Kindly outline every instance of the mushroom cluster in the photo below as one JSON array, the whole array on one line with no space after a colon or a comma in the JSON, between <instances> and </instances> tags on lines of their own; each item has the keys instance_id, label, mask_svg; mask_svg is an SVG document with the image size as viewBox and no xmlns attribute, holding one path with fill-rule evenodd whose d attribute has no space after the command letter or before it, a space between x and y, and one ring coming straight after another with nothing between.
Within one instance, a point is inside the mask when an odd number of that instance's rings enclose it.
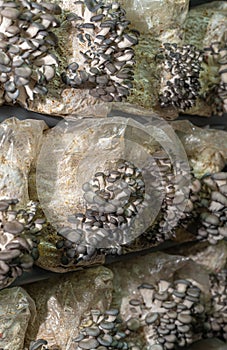
<instances>
[{"instance_id":1,"label":"mushroom cluster","mask_svg":"<svg viewBox=\"0 0 227 350\"><path fill-rule=\"evenodd\" d=\"M162 204L162 208L154 226L144 234L146 238L155 242L162 242L169 238L173 237L177 228L181 226L187 229L193 223L196 228L195 235L198 240L206 240L211 244L215 244L219 241L227 238L227 215L226 211L227 203L227 173L224 171L205 176L201 179L197 179L191 174L190 177L189 194L183 186L187 183L187 174L183 172L176 176L172 173L170 161L169 164L169 169L166 168L162 175L162 184L166 194ZM159 164L161 169L161 164Z\"/></svg>"},{"instance_id":2,"label":"mushroom cluster","mask_svg":"<svg viewBox=\"0 0 227 350\"><path fill-rule=\"evenodd\" d=\"M126 19L125 12L118 2L109 3L93 0L75 1L76 9L75 13L68 14L68 19L77 30L76 41L76 47L78 47L78 59L71 62L62 74L62 78L64 83L74 88L88 88L91 95L105 102L120 101L125 97L127 97L132 86L133 74L133 67L135 63L133 46L138 43L138 31L129 29L130 22Z\"/></svg>"},{"instance_id":3,"label":"mushroom cluster","mask_svg":"<svg viewBox=\"0 0 227 350\"><path fill-rule=\"evenodd\" d=\"M150 350L160 350L175 349L177 346L184 347L201 338L202 331L199 325L204 317L204 307L201 298L201 290L195 283L188 280L176 280L172 283L165 280L160 280L157 285L152 285L148 283L144 283L139 286L137 295L129 301L129 315L131 315L126 322L129 329L133 331L137 323L137 328L143 326Z\"/></svg>"},{"instance_id":4,"label":"mushroom cluster","mask_svg":"<svg viewBox=\"0 0 227 350\"><path fill-rule=\"evenodd\" d=\"M181 47L173 43L165 43L157 56L158 59L162 59L162 65L164 69L164 73L161 82L161 87L159 96L159 100L161 107L167 107L171 105L182 110L190 109L195 103L199 93L200 87L199 76L202 69L201 64L203 57L203 52L199 50L193 45L184 45Z\"/></svg>"},{"instance_id":5,"label":"mushroom cluster","mask_svg":"<svg viewBox=\"0 0 227 350\"><path fill-rule=\"evenodd\" d=\"M30 346L29 344L29 349L27 350L50 350L48 349L50 348L45 346L48 345L48 341L44 339L38 339L34 341L31 341ZM58 350L58 348L54 348L54 350Z\"/></svg>"},{"instance_id":6,"label":"mushroom cluster","mask_svg":"<svg viewBox=\"0 0 227 350\"><path fill-rule=\"evenodd\" d=\"M85 213L77 213L69 217L68 220L71 225L70 227L64 227L57 231L61 238L56 244L57 249L62 249L63 254L62 259L62 264L67 264L71 261L78 262L81 260L87 260L92 258L97 251L110 254L121 254L121 244L127 241L127 234L135 217L139 214L145 204L145 184L143 178L142 171L127 161L120 161L115 170L108 170L104 172L97 172L92 180L83 184L82 188L84 192L84 200L86 205L86 209Z\"/></svg>"},{"instance_id":7,"label":"mushroom cluster","mask_svg":"<svg viewBox=\"0 0 227 350\"><path fill-rule=\"evenodd\" d=\"M225 341L227 341L227 270L223 269L217 274L210 275L210 281L211 289L210 287L211 295L211 312L207 316L205 324L206 333L206 337L216 337Z\"/></svg>"},{"instance_id":8,"label":"mushroom cluster","mask_svg":"<svg viewBox=\"0 0 227 350\"><path fill-rule=\"evenodd\" d=\"M55 75L58 64L57 56L50 50L57 45L57 37L51 30L59 25L59 21L55 15L61 14L61 9L58 5L47 2L41 2L22 0L17 0L13 1L7 0L0 0L0 80L3 100L13 103L17 101L22 101L26 104L27 99L33 100L35 94L47 94L47 84Z\"/></svg>"},{"instance_id":9,"label":"mushroom cluster","mask_svg":"<svg viewBox=\"0 0 227 350\"><path fill-rule=\"evenodd\" d=\"M209 103L214 103L215 107L215 113L219 115L223 115L223 112L227 112L227 44L225 41L223 45L220 41L215 41L210 44L210 46L205 48L204 50L207 54L209 58L209 54L213 57L215 64L217 64L220 68L219 67L220 82L219 84L214 86L212 91L211 92L211 98L210 96L211 102Z\"/></svg>"},{"instance_id":10,"label":"mushroom cluster","mask_svg":"<svg viewBox=\"0 0 227 350\"><path fill-rule=\"evenodd\" d=\"M126 350L130 348L126 339L127 334L121 330L121 325L122 321L119 315L118 309L110 309L102 313L100 310L91 310L83 321L81 325L82 329L79 334L74 340L77 345L77 349L98 349L102 350L115 349L119 349Z\"/></svg>"},{"instance_id":11,"label":"mushroom cluster","mask_svg":"<svg viewBox=\"0 0 227 350\"><path fill-rule=\"evenodd\" d=\"M198 238L202 240L208 240L210 244L215 244L219 241L227 237L227 214L226 210L227 206L227 172L218 172L204 177L201 181L202 187L199 200L200 204L200 209L202 207L202 212L200 215L200 223L201 225L198 230Z\"/></svg>"},{"instance_id":12,"label":"mushroom cluster","mask_svg":"<svg viewBox=\"0 0 227 350\"><path fill-rule=\"evenodd\" d=\"M185 164L182 164L180 161L172 162L168 155L163 153L163 155L158 154L156 155L155 152L153 156L156 161L159 171L160 182L161 186L158 190L163 191L164 195L160 212L154 224L145 234L146 239L148 239L154 242L162 242L174 236L176 227L188 220L191 217L194 206L190 197L189 188L191 178L188 173L188 169L185 168ZM151 176L154 176L155 169L151 169ZM196 191L196 186L192 187L192 192Z\"/></svg>"},{"instance_id":13,"label":"mushroom cluster","mask_svg":"<svg viewBox=\"0 0 227 350\"><path fill-rule=\"evenodd\" d=\"M160 210L155 220L141 232L141 241L157 244L173 237L179 227L189 228L194 221L196 226L195 237L200 240L208 240L212 245L226 237L227 223L226 211L227 203L227 172L215 173L200 180L187 173L187 169L180 162L176 162L175 167L167 156L154 153L153 157L154 163L144 170L136 168L132 163L125 161L120 162L114 169L103 172L99 171L90 182L86 182L82 186L85 211L71 215L68 219L69 225L58 229L58 239L56 243L56 248L61 251L61 261L63 265L76 264L93 259L97 254L123 254L122 247L134 242L137 236L132 234L132 227L136 219L142 221L144 208L149 207L151 196L163 194ZM145 190L145 182L146 172L152 180L155 191L148 194Z\"/></svg>"},{"instance_id":14,"label":"mushroom cluster","mask_svg":"<svg viewBox=\"0 0 227 350\"><path fill-rule=\"evenodd\" d=\"M223 112L227 113L227 44L226 42L226 47L219 50L219 58L218 62L220 65L219 73L220 75L221 80L218 91L218 95L219 95L223 103Z\"/></svg>"},{"instance_id":15,"label":"mushroom cluster","mask_svg":"<svg viewBox=\"0 0 227 350\"><path fill-rule=\"evenodd\" d=\"M125 296L122 300L121 311L117 308L113 308L103 311L96 309L92 309L84 313L82 321L80 323L79 334L71 342L80 350L90 350L95 349L100 350L123 349L139 350L145 347L144 341L150 350L164 350L184 348L200 339L205 338L216 337L225 341L227 337L227 284L226 280L227 272L224 268L218 274L210 275L210 283L211 305L207 304L207 300L196 282L190 279L176 279L171 282L162 278L154 284L144 282L137 287L137 291L133 291L133 298L131 294ZM43 339L39 339L30 343L29 350L43 349L50 350L47 341ZM52 346L57 350L59 346Z\"/></svg>"},{"instance_id":16,"label":"mushroom cluster","mask_svg":"<svg viewBox=\"0 0 227 350\"><path fill-rule=\"evenodd\" d=\"M39 240L36 234L41 231L42 227L46 220L42 218L35 218L37 205L33 202L29 202L26 208L18 210L16 209L17 199L0 200L0 288L7 286L12 280L21 275L24 270L30 269L33 265L34 261L38 259L39 255L38 246Z\"/></svg>"}]
</instances>

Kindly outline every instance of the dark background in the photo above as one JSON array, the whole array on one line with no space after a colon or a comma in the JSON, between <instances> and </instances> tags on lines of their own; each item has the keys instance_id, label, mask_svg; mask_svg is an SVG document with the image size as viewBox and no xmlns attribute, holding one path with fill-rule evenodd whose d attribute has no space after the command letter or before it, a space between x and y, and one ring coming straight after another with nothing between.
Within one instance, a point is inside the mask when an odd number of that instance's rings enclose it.
<instances>
[{"instance_id":1,"label":"dark background","mask_svg":"<svg viewBox=\"0 0 227 350\"><path fill-rule=\"evenodd\" d=\"M62 118L60 117L41 114L29 111L21 107L11 106L0 106L0 123L6 119L11 117L15 117L21 120L28 119L33 119L44 120L49 127L54 127ZM222 116L202 117L183 114L179 116L178 120L184 120L184 119L188 120L197 126L204 127L209 125L210 127L218 129L222 129L227 131L227 113ZM122 112L118 111L118 115L127 116L127 114ZM108 116L114 115L114 111Z\"/></svg>"},{"instance_id":2,"label":"dark background","mask_svg":"<svg viewBox=\"0 0 227 350\"><path fill-rule=\"evenodd\" d=\"M190 3L190 8L200 5L207 3L209 3L215 0L191 0Z\"/></svg>"}]
</instances>

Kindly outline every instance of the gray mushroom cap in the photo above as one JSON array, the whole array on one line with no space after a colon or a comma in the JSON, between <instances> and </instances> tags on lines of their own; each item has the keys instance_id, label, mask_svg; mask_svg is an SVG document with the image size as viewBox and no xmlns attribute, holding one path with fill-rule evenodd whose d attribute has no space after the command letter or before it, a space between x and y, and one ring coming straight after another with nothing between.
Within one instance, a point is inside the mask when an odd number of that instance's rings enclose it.
<instances>
[{"instance_id":1,"label":"gray mushroom cap","mask_svg":"<svg viewBox=\"0 0 227 350\"><path fill-rule=\"evenodd\" d=\"M4 226L4 231L15 235L20 234L24 229L24 225L21 223L15 220L16 221L7 222Z\"/></svg>"},{"instance_id":2,"label":"gray mushroom cap","mask_svg":"<svg viewBox=\"0 0 227 350\"><path fill-rule=\"evenodd\" d=\"M8 209L9 207L9 203L5 201L1 200L0 203L0 211L4 211Z\"/></svg>"}]
</instances>

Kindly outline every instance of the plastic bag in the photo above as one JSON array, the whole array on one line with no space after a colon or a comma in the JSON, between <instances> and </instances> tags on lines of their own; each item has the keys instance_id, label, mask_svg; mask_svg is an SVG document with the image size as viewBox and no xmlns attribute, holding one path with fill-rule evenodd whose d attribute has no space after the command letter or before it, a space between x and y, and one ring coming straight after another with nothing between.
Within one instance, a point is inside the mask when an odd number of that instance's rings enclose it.
<instances>
[{"instance_id":1,"label":"plastic bag","mask_svg":"<svg viewBox=\"0 0 227 350\"><path fill-rule=\"evenodd\" d=\"M0 292L0 322L1 326L0 331L0 347L6 350L24 350L24 341L25 335L29 321L33 324L36 314L36 308L34 302L25 290L20 287L14 287L14 288L2 290Z\"/></svg>"},{"instance_id":2,"label":"plastic bag","mask_svg":"<svg viewBox=\"0 0 227 350\"><path fill-rule=\"evenodd\" d=\"M73 339L78 335L79 327L81 320L90 309L98 309L103 310L108 309L111 301L112 289L112 280L113 276L111 271L103 267L86 270L55 277L47 281L32 284L25 287L28 292L35 301L37 309L37 316L35 320L29 324L25 343L27 347L31 340L42 338L46 339L49 345L57 345L63 350L74 349L73 344Z\"/></svg>"},{"instance_id":3,"label":"plastic bag","mask_svg":"<svg viewBox=\"0 0 227 350\"><path fill-rule=\"evenodd\" d=\"M20 202L20 207L28 203L29 199L28 177L32 166L34 165L41 143L43 132L47 127L43 121L29 120L20 121L15 118L9 118L0 124L0 195L0 199L4 199L17 198Z\"/></svg>"},{"instance_id":4,"label":"plastic bag","mask_svg":"<svg viewBox=\"0 0 227 350\"><path fill-rule=\"evenodd\" d=\"M152 29L158 34L165 31L178 27L178 32L180 26L184 23L186 16L188 12L188 0L176 1L170 1L168 2L164 0L155 1L143 0L134 0L129 8L133 8L133 25L137 20L137 27L141 28L142 32L149 33ZM129 15L131 20L130 13Z\"/></svg>"},{"instance_id":5,"label":"plastic bag","mask_svg":"<svg viewBox=\"0 0 227 350\"><path fill-rule=\"evenodd\" d=\"M67 218L77 213L84 213L91 207L95 207L98 212L100 206L87 197L95 194L90 190L84 189L92 186L98 173L108 173L117 175L116 171L123 163L134 167L132 171L139 171L143 174L141 178L144 182L146 205L137 207L138 213L133 221L130 221L127 237L124 236L117 244L126 244L132 241L152 225L160 211L164 195L161 189L162 172L157 163L157 157L162 156L168 158L173 170L174 175L183 174L185 182L183 190L186 196L189 189L190 171L185 151L169 124L155 115L142 114L138 109L136 114L130 114L130 118L123 118L118 115L118 110L111 118L75 120L68 119L61 122L47 134L42 146L37 165L37 187L40 203L49 222L56 227L70 225ZM106 240L101 247L114 246L114 242ZM109 183L116 184L114 178L108 178ZM109 206L116 202L108 199ZM108 213L109 208L104 207L104 212Z\"/></svg>"},{"instance_id":6,"label":"plastic bag","mask_svg":"<svg viewBox=\"0 0 227 350\"><path fill-rule=\"evenodd\" d=\"M172 124L188 155L190 164L196 177L200 178L204 175L221 171L224 167L227 161L227 135L226 131L221 130L207 129L197 127L188 121L174 121Z\"/></svg>"},{"instance_id":7,"label":"plastic bag","mask_svg":"<svg viewBox=\"0 0 227 350\"><path fill-rule=\"evenodd\" d=\"M194 291L201 291L198 301L193 303L191 310L193 321L200 320L201 315L204 315L204 304L209 308L210 299L208 274L204 268L193 263L190 259L177 255L168 255L161 252L142 256L111 265L108 269L101 267L68 274L43 282L39 282L25 287L36 303L38 313L35 322L29 325L26 337L26 346L34 339L45 338L48 342L48 348L51 346L65 350L77 349L79 342L88 340L101 343L100 337L104 336L108 339L116 339L120 342L137 346L147 346L151 340L151 329L145 321L145 316L149 317L149 310L156 308L160 317L176 309L176 303L171 307L173 289L185 279L186 286L190 285ZM169 288L166 300L166 306L170 308L164 311L161 302L153 302L150 293L154 295L162 287L161 295L165 296L165 288ZM200 339L201 335L200 327L196 324L197 330L193 336L194 340ZM105 319L109 323L109 329L105 328ZM117 313L117 321L114 321ZM144 303L139 302L144 299ZM114 324L116 328L111 328ZM91 335L86 335L90 331ZM123 339L120 338L123 333Z\"/></svg>"}]
</instances>

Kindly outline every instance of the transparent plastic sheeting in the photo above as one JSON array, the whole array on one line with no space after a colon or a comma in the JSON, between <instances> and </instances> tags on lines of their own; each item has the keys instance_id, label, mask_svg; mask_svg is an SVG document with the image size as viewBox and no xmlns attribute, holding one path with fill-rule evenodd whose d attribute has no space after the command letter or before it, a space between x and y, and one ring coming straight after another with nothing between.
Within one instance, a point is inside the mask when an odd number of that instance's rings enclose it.
<instances>
[{"instance_id":1,"label":"transparent plastic sheeting","mask_svg":"<svg viewBox=\"0 0 227 350\"><path fill-rule=\"evenodd\" d=\"M0 290L0 322L1 326L0 331L1 336L0 339L0 345L1 349L8 350L25 350L23 345L27 328L29 322L33 323L37 315L36 310L36 306L33 300L26 291L19 287L13 287L15 288Z\"/></svg>"},{"instance_id":2,"label":"transparent plastic sheeting","mask_svg":"<svg viewBox=\"0 0 227 350\"><path fill-rule=\"evenodd\" d=\"M187 15L188 11L189 0L180 0L176 1L172 0L171 1L163 0L152 1L148 0L123 0L127 5L128 10L128 14L129 20L131 20L133 24L137 24L137 28L143 33L147 33L151 31L151 30L159 34L166 31L168 33L170 27L178 29L184 22Z\"/></svg>"},{"instance_id":3,"label":"transparent plastic sheeting","mask_svg":"<svg viewBox=\"0 0 227 350\"><path fill-rule=\"evenodd\" d=\"M227 134L225 130L205 129L199 128L201 127L196 127L188 121L184 120L185 121L175 121L173 124L175 131L180 139L182 143L190 161L190 165L192 170L195 177L201 178L205 175L217 172L222 171L227 163Z\"/></svg>"},{"instance_id":4,"label":"transparent plastic sheeting","mask_svg":"<svg viewBox=\"0 0 227 350\"><path fill-rule=\"evenodd\" d=\"M28 177L31 167L35 165L36 159L41 143L43 132L47 127L44 121L32 120L28 119L20 122L17 118L10 118L1 123L0 124L0 199L5 199L16 198L20 201L19 205L21 206L26 205L29 200L28 189Z\"/></svg>"},{"instance_id":5,"label":"transparent plastic sheeting","mask_svg":"<svg viewBox=\"0 0 227 350\"><path fill-rule=\"evenodd\" d=\"M144 282L150 283L156 285L160 279L167 279L171 281L177 272L185 269L188 270L189 259L181 256L172 256L161 253L157 253L147 256L139 257L135 260L128 261L128 263L120 263L113 265L113 268L99 267L53 277L47 284L47 281L42 281L26 286L26 290L35 302L37 310L37 316L33 323L29 322L26 334L25 343L27 348L31 340L42 338L48 340L48 348L56 344L63 350L70 350L75 349L76 345L74 341L81 329L81 325L86 318L90 310L99 309L101 312L113 308L110 301L115 300L116 306L119 310L123 308L125 297L132 297L138 286ZM208 288L207 282L208 275L200 268L200 276L193 275L193 266L190 270L189 278L205 283L200 287L207 292ZM122 316L126 316L123 311Z\"/></svg>"},{"instance_id":6,"label":"transparent plastic sheeting","mask_svg":"<svg viewBox=\"0 0 227 350\"><path fill-rule=\"evenodd\" d=\"M160 211L164 196L164 191L159 191L162 179L156 159L157 154L162 154L170 160L175 177L183 172L185 177L183 193L188 194L190 181L190 170L185 151L176 135L169 124L155 115L143 116L138 109L137 114L130 114L130 118L123 118L116 115L111 118L74 120L69 118L61 122L46 134L37 163L37 189L40 202L48 221L57 228L63 225L70 226L68 216L78 213L85 213L87 204L84 199L83 185L91 180L96 172L104 172L110 169L114 169L117 163L122 160L129 162L141 170L145 184L145 195L146 205L142 207L122 237L116 244L125 244L132 241L151 226ZM102 242L100 248L115 247L115 242L110 238ZM155 170L156 175L155 180L152 175ZM187 195L186 196L185 207L187 203Z\"/></svg>"},{"instance_id":7,"label":"transparent plastic sheeting","mask_svg":"<svg viewBox=\"0 0 227 350\"><path fill-rule=\"evenodd\" d=\"M130 299L135 299L139 290L138 286L144 283L148 283L157 286L161 279L171 282L177 279L188 279L201 289L204 302L208 309L211 296L209 290L209 277L205 263L210 264L212 253L208 255L201 252L201 258L203 265L196 263L187 257L176 255L169 255L159 252L148 255L140 256L127 262L120 262L108 268L102 266L94 268L56 276L48 281L41 281L28 285L23 288L14 287L0 291L0 314L2 339L1 346L6 350L27 350L31 341L42 338L48 340L48 347L57 345L64 350L76 349L74 339L78 334L83 321L91 310L98 309L102 311L117 307L121 312L120 317L126 320L130 317L127 306ZM216 271L216 266L213 266L210 272ZM225 259L223 264L220 269L224 267ZM211 250L217 249L211 246ZM114 306L110 304L114 300Z\"/></svg>"}]
</instances>

